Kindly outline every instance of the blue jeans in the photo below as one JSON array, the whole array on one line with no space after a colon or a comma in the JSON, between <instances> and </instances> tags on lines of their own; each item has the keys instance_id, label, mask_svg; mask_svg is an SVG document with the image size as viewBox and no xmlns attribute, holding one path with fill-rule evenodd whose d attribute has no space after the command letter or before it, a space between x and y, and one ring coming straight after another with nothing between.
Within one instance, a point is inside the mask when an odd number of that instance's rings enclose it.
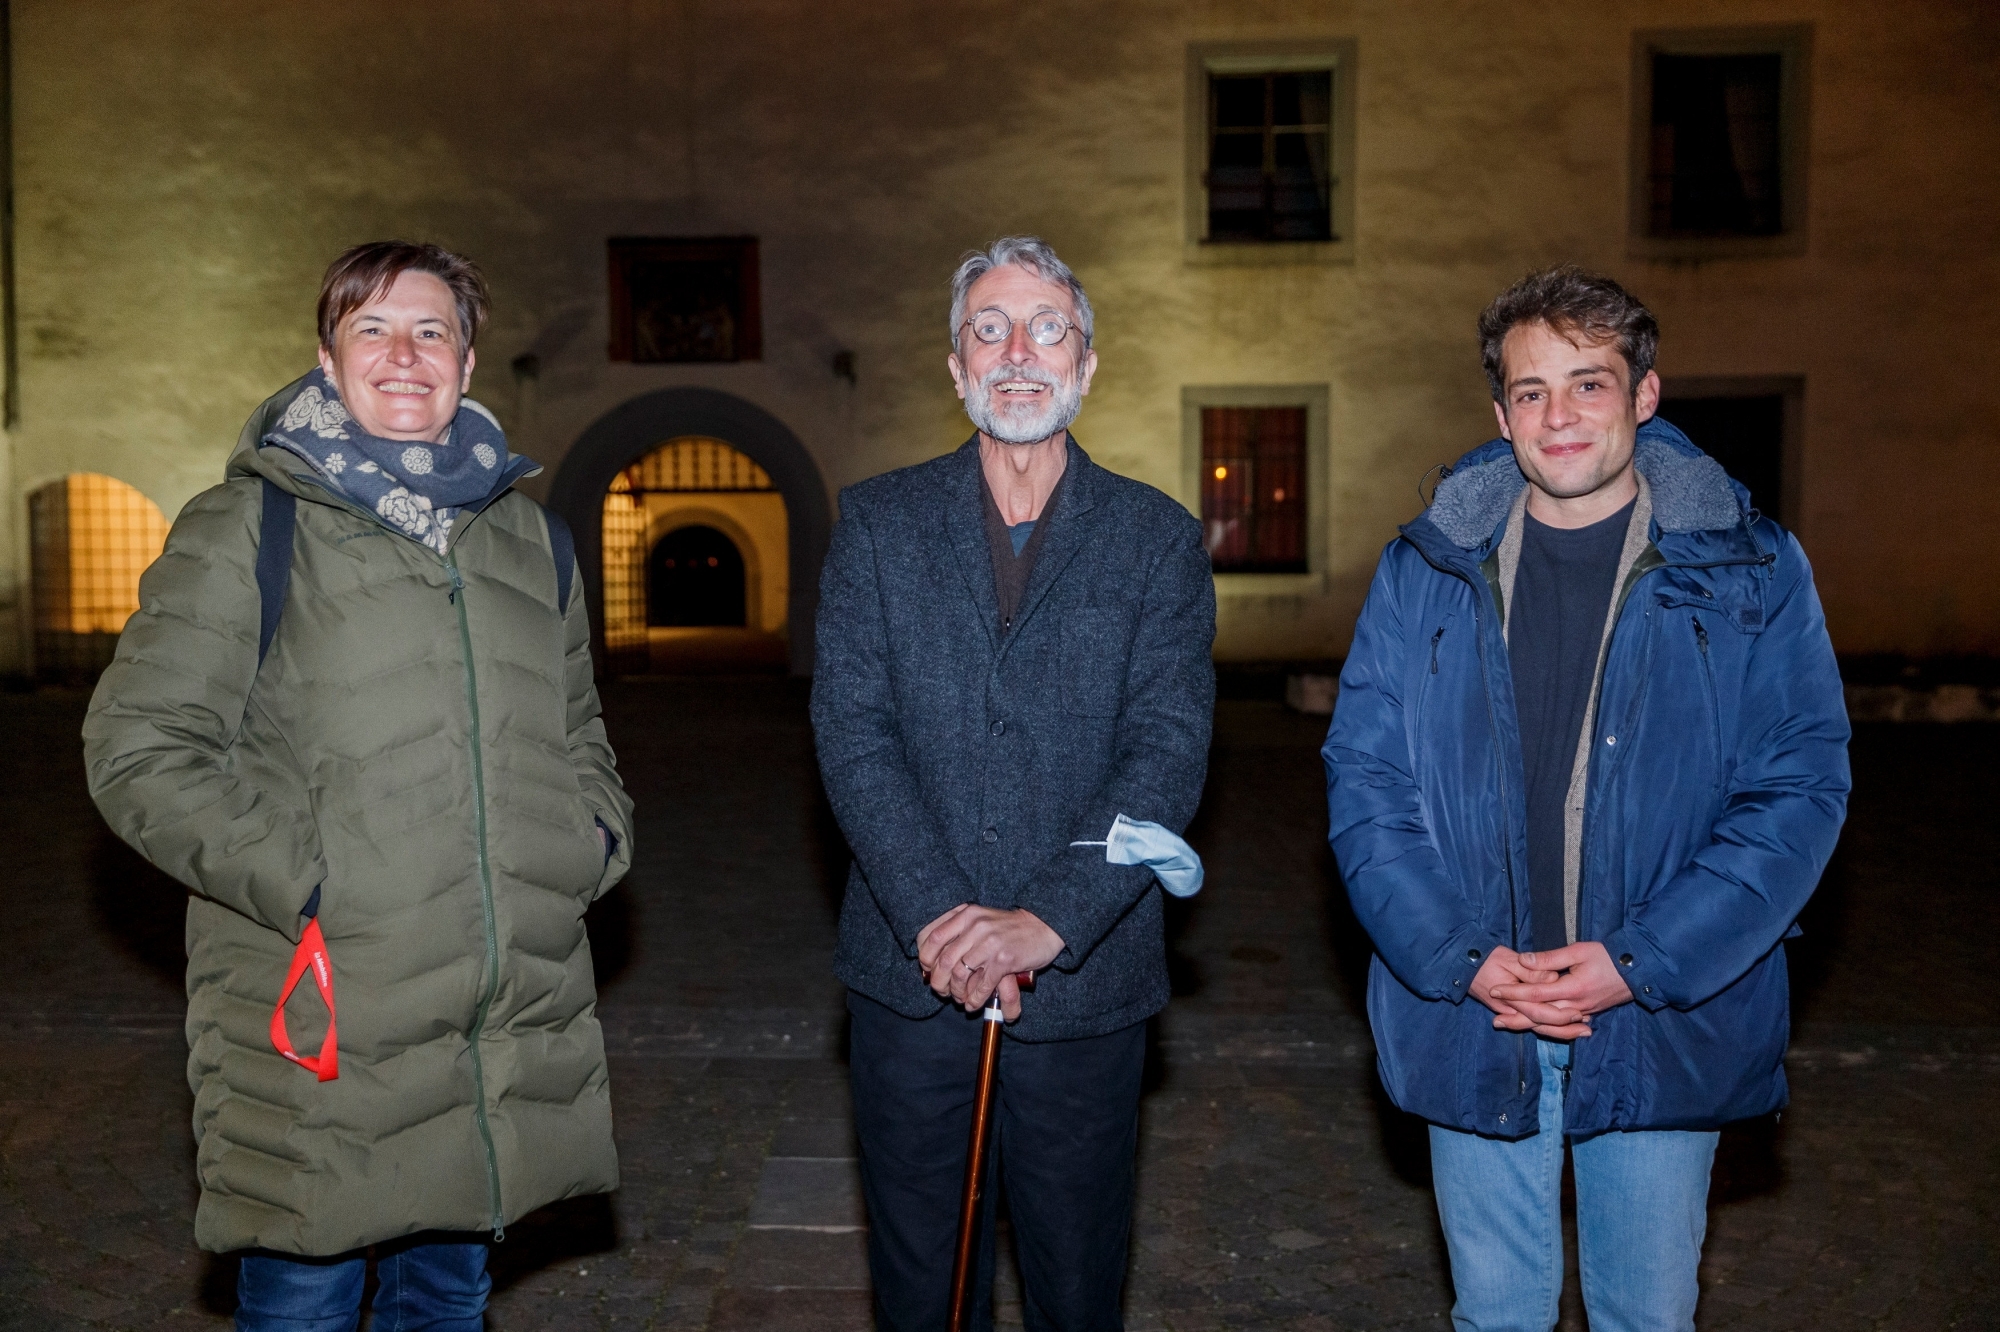
<instances>
[{"instance_id":1,"label":"blue jeans","mask_svg":"<svg viewBox=\"0 0 2000 1332\"><path fill-rule=\"evenodd\" d=\"M378 1248L374 1332L481 1332L491 1281L486 1269L488 1247L482 1242L405 1242ZM237 1332L352 1332L358 1326L367 1259L359 1252L321 1260L254 1250L242 1259L238 1281Z\"/></svg>"},{"instance_id":2,"label":"blue jeans","mask_svg":"<svg viewBox=\"0 0 2000 1332\"><path fill-rule=\"evenodd\" d=\"M1563 1157L1562 1112L1571 1052L1568 1044L1537 1041L1542 1085L1539 1107L1541 1131L1531 1138L1509 1141L1431 1126L1432 1171L1457 1299L1452 1314L1457 1332L1548 1332L1556 1324L1564 1267L1560 1196ZM1582 1292L1591 1332L1691 1332L1698 1292L1697 1273L1704 1233L1710 1170L1719 1135L1715 1132L1636 1131L1606 1133L1572 1143Z\"/></svg>"}]
</instances>

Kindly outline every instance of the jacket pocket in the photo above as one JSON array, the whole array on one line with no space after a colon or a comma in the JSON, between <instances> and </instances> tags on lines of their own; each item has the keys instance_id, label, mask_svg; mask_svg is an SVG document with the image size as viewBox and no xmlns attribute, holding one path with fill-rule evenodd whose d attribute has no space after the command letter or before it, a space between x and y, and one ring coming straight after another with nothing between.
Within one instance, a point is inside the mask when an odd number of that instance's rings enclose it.
<instances>
[{"instance_id":1,"label":"jacket pocket","mask_svg":"<svg viewBox=\"0 0 2000 1332\"><path fill-rule=\"evenodd\" d=\"M1061 624L1060 647L1063 710L1073 715L1097 717L1116 716L1121 709L1124 678L1128 667L1131 627L1125 616L1113 609L1086 606L1067 613Z\"/></svg>"},{"instance_id":2,"label":"jacket pocket","mask_svg":"<svg viewBox=\"0 0 2000 1332\"><path fill-rule=\"evenodd\" d=\"M582 850L574 882L578 890L587 895L595 891L611 855L608 824L601 829L599 815L586 798L579 794L577 804L580 812L576 817L583 827Z\"/></svg>"},{"instance_id":3,"label":"jacket pocket","mask_svg":"<svg viewBox=\"0 0 2000 1332\"><path fill-rule=\"evenodd\" d=\"M1690 615L1704 684L1711 743L1714 755L1714 767L1712 771L1712 786L1718 791L1724 786L1724 771L1727 765L1724 753L1720 705L1710 635L1699 614L1695 613Z\"/></svg>"},{"instance_id":4,"label":"jacket pocket","mask_svg":"<svg viewBox=\"0 0 2000 1332\"><path fill-rule=\"evenodd\" d=\"M1455 613L1448 612L1426 623L1423 635L1424 640L1417 664L1418 671L1412 715L1413 731L1421 733L1426 709L1446 667L1440 656L1450 650L1446 643L1453 636Z\"/></svg>"},{"instance_id":5,"label":"jacket pocket","mask_svg":"<svg viewBox=\"0 0 2000 1332\"><path fill-rule=\"evenodd\" d=\"M1441 729L1433 715L1447 695L1444 691L1463 684L1453 676L1459 664L1453 658L1459 632L1455 612L1446 612L1423 621L1413 660L1406 669L1407 737L1412 763L1419 774L1434 768L1439 744L1449 749L1463 742L1457 728L1446 724Z\"/></svg>"}]
</instances>

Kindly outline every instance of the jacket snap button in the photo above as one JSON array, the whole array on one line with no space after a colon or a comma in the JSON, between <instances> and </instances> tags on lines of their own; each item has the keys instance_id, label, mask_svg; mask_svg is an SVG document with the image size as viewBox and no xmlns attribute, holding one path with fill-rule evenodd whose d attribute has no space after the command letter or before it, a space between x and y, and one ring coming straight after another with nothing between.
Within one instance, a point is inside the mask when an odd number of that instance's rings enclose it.
<instances>
[{"instance_id":1,"label":"jacket snap button","mask_svg":"<svg viewBox=\"0 0 2000 1332\"><path fill-rule=\"evenodd\" d=\"M1499 1122L1503 1124L1508 1122L1508 1115L1503 1111L1498 1117Z\"/></svg>"},{"instance_id":2,"label":"jacket snap button","mask_svg":"<svg viewBox=\"0 0 2000 1332\"><path fill-rule=\"evenodd\" d=\"M1467 956L1468 960L1476 962L1480 960L1481 956L1480 950L1476 948L1472 948L1467 950Z\"/></svg>"},{"instance_id":3,"label":"jacket snap button","mask_svg":"<svg viewBox=\"0 0 2000 1332\"><path fill-rule=\"evenodd\" d=\"M998 837L997 829L989 826L982 834L983 841L990 844L996 842Z\"/></svg>"},{"instance_id":4,"label":"jacket snap button","mask_svg":"<svg viewBox=\"0 0 2000 1332\"><path fill-rule=\"evenodd\" d=\"M1634 965L1634 957L1629 952L1620 955L1619 960L1621 964L1628 967Z\"/></svg>"},{"instance_id":5,"label":"jacket snap button","mask_svg":"<svg viewBox=\"0 0 2000 1332\"><path fill-rule=\"evenodd\" d=\"M1006 727L1004 720L996 720L991 723L990 732L993 736L1000 736L1004 734Z\"/></svg>"},{"instance_id":6,"label":"jacket snap button","mask_svg":"<svg viewBox=\"0 0 2000 1332\"><path fill-rule=\"evenodd\" d=\"M1607 736L1606 740L1606 744L1610 746L1615 746L1616 742L1616 736Z\"/></svg>"},{"instance_id":7,"label":"jacket snap button","mask_svg":"<svg viewBox=\"0 0 2000 1332\"><path fill-rule=\"evenodd\" d=\"M1650 994L1654 991L1651 986L1642 986L1642 992L1646 994Z\"/></svg>"}]
</instances>

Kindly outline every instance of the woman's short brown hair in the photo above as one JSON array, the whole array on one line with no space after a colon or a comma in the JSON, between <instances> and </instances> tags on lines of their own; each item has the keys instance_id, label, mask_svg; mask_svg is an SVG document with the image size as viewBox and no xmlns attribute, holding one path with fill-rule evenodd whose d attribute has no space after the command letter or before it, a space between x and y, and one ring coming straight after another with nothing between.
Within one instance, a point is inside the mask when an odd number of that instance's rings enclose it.
<instances>
[{"instance_id":1,"label":"woman's short brown hair","mask_svg":"<svg viewBox=\"0 0 2000 1332\"><path fill-rule=\"evenodd\" d=\"M1629 366L1632 392L1654 365L1660 329L1651 312L1614 280L1567 264L1532 272L1498 295L1480 316L1478 324L1483 364L1495 402L1505 402L1501 351L1508 332L1517 325L1539 323L1566 338L1594 343L1612 341Z\"/></svg>"},{"instance_id":2,"label":"woman's short brown hair","mask_svg":"<svg viewBox=\"0 0 2000 1332\"><path fill-rule=\"evenodd\" d=\"M472 347L490 309L489 289L482 273L471 260L434 244L392 240L372 242L351 247L336 258L324 274L317 310L318 334L321 346L331 351L339 323L358 308L387 292L401 273L413 271L431 274L443 281L453 294L466 350Z\"/></svg>"}]
</instances>

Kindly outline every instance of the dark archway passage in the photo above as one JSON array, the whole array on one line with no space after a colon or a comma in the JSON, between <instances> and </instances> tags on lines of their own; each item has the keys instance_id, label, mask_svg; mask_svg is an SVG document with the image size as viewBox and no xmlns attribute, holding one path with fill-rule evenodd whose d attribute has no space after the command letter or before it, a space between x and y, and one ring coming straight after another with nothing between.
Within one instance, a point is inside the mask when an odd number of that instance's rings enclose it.
<instances>
[{"instance_id":1,"label":"dark archway passage","mask_svg":"<svg viewBox=\"0 0 2000 1332\"><path fill-rule=\"evenodd\" d=\"M698 524L680 528L663 535L649 554L647 568L647 621L650 626L675 627L741 627L747 623L746 570L742 553L728 535L714 527Z\"/></svg>"},{"instance_id":2,"label":"dark archway passage","mask_svg":"<svg viewBox=\"0 0 2000 1332\"><path fill-rule=\"evenodd\" d=\"M818 466L795 434L773 414L736 395L708 388L660 389L638 396L606 413L582 432L562 461L549 493L549 506L566 519L576 538L579 562L594 609L603 605L602 510L604 495L619 472L666 440L693 435L724 440L765 469L784 500L788 521L789 598L786 617L791 672L810 675L813 661L813 628L820 568L831 533L832 509Z\"/></svg>"}]
</instances>

